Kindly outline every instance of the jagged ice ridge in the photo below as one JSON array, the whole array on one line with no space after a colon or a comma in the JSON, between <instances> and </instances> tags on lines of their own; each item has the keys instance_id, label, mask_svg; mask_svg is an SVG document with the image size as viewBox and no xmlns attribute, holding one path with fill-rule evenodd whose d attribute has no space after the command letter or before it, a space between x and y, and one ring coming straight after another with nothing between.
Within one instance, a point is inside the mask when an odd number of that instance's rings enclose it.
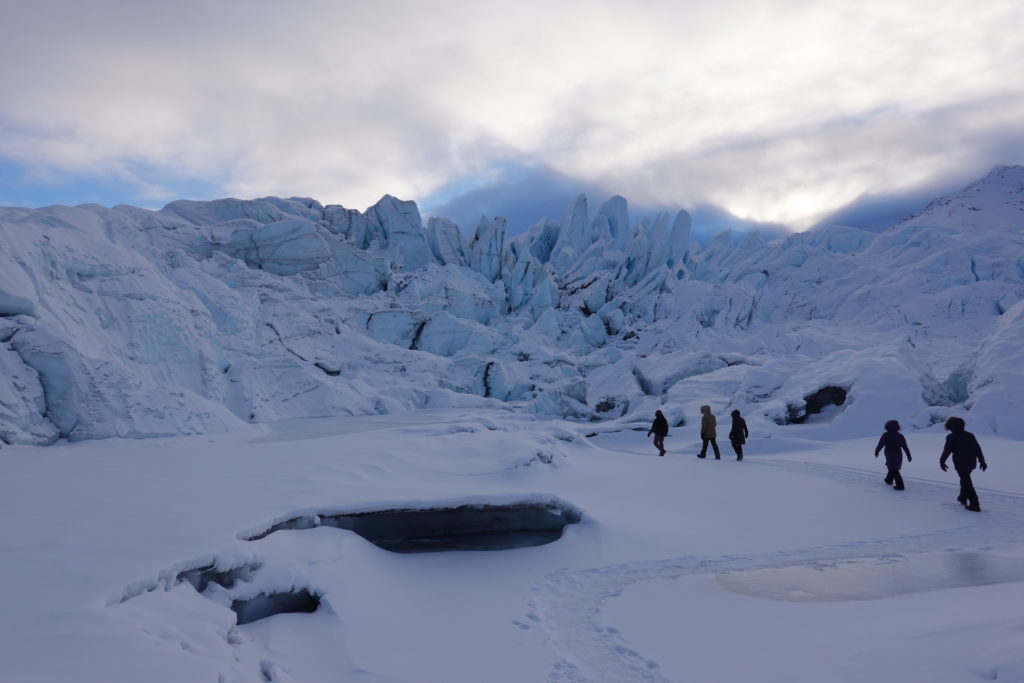
<instances>
[{"instance_id":1,"label":"jagged ice ridge","mask_svg":"<svg viewBox=\"0 0 1024 683\"><path fill-rule=\"evenodd\" d=\"M891 416L923 429L954 413L968 417L974 429L1024 439L1024 167L1005 167L880 234L840 225L765 243L756 232L737 241L727 230L702 247L692 240L686 212L631 224L625 199L613 196L593 213L585 197L578 198L559 221L543 219L521 235L508 238L504 219L482 220L470 239L443 217L423 222L415 204L386 196L364 213L303 198L174 202L159 211L94 206L0 209L0 442L47 444L62 438L146 437L223 431L278 419L501 404L534 413L618 424L646 421L659 408L675 426L692 420L703 402L720 412L738 407L762 434L805 416L809 395L840 388L847 400L830 415L837 439L875 432Z\"/></svg>"}]
</instances>

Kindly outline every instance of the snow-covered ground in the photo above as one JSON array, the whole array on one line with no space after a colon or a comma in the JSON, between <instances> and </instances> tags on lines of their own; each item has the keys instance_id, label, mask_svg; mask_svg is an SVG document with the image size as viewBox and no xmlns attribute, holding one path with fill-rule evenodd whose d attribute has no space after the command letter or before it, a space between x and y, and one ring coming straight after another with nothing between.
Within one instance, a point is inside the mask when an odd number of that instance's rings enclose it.
<instances>
[{"instance_id":1,"label":"snow-covered ground","mask_svg":"<svg viewBox=\"0 0 1024 683\"><path fill-rule=\"evenodd\" d=\"M1024 457L1024 167L998 168L985 178L881 233L837 225L765 243L757 234L692 242L687 212L631 225L625 200L614 196L592 213L585 197L510 239L503 218L483 219L471 237L444 218L421 219L416 205L387 196L363 213L302 198L174 202L158 212L126 207L0 208L0 682L22 683L405 681L411 683L633 681L1024 681ZM976 476L983 512L961 509L954 474L938 470L944 418L960 415L981 439L991 468ZM712 406L724 436L730 410L741 409L752 431L746 460L697 460L696 424L701 404ZM906 466L907 491L891 491L872 452L885 419L901 420L916 459ZM643 434L657 408L672 424L668 457L658 458Z\"/></svg>"},{"instance_id":2,"label":"snow-covered ground","mask_svg":"<svg viewBox=\"0 0 1024 683\"><path fill-rule=\"evenodd\" d=\"M5 446L0 461L0 682L22 683L383 681L419 683L566 681L916 681L1024 680L1024 466L1019 442L983 435L989 470L975 475L983 512L967 512L956 502L956 476L937 467L943 436L939 427L905 431L915 458L903 467L908 489L898 493L883 483L884 465L871 455L882 425L859 439L835 440L834 421L782 426L751 439L744 462L735 462L724 437L723 460L699 460L695 427L674 428L661 459L640 430L596 431L592 424L543 419L510 410L437 410L398 415L287 421L222 435ZM388 552L349 530L328 527L266 531L289 519L383 509L414 509L523 502L583 513L554 543L513 549L415 553ZM231 600L304 589L322 600L314 613L285 613L237 626ZM200 594L187 579L212 564L221 575Z\"/></svg>"}]
</instances>

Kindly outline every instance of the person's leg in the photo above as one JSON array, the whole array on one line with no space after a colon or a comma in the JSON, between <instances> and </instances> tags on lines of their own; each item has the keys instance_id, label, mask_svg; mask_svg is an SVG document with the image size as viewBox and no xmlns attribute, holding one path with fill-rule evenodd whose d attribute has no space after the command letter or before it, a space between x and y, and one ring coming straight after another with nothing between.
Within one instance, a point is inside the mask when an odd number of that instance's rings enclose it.
<instances>
[{"instance_id":1,"label":"person's leg","mask_svg":"<svg viewBox=\"0 0 1024 683\"><path fill-rule=\"evenodd\" d=\"M715 459L720 459L720 450L717 444L716 439L710 439L711 444L713 448L715 455Z\"/></svg>"},{"instance_id":2,"label":"person's leg","mask_svg":"<svg viewBox=\"0 0 1024 683\"><path fill-rule=\"evenodd\" d=\"M742 460L743 458L742 443L735 439L730 439L731 444L737 457L737 460Z\"/></svg>"},{"instance_id":3,"label":"person's leg","mask_svg":"<svg viewBox=\"0 0 1024 683\"><path fill-rule=\"evenodd\" d=\"M887 473L885 477L884 482L888 485L892 485L894 480L894 472L891 468L887 468Z\"/></svg>"},{"instance_id":4,"label":"person's leg","mask_svg":"<svg viewBox=\"0 0 1024 683\"><path fill-rule=\"evenodd\" d=\"M700 452L698 455L699 458L705 458L707 453L707 449L709 440L705 438L702 438L702 447Z\"/></svg>"},{"instance_id":5,"label":"person's leg","mask_svg":"<svg viewBox=\"0 0 1024 683\"><path fill-rule=\"evenodd\" d=\"M960 477L963 494L967 502L967 508L976 511L980 510L980 506L977 494L971 479L971 471L957 471Z\"/></svg>"},{"instance_id":6,"label":"person's leg","mask_svg":"<svg viewBox=\"0 0 1024 683\"><path fill-rule=\"evenodd\" d=\"M892 470L894 477L894 490L904 490L905 486L901 474L899 470Z\"/></svg>"},{"instance_id":7,"label":"person's leg","mask_svg":"<svg viewBox=\"0 0 1024 683\"><path fill-rule=\"evenodd\" d=\"M659 451L659 455L663 456L665 452L664 443L664 436L656 435L654 440L654 444Z\"/></svg>"}]
</instances>

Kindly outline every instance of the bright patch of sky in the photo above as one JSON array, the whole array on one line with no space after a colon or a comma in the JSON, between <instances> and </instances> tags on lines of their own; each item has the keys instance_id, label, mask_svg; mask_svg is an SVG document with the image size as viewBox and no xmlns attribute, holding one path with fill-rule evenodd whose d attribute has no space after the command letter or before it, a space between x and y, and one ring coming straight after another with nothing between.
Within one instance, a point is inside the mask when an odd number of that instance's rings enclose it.
<instances>
[{"instance_id":1,"label":"bright patch of sky","mask_svg":"<svg viewBox=\"0 0 1024 683\"><path fill-rule=\"evenodd\" d=\"M174 199L199 197L206 198L218 196L222 189L201 179L168 175L168 169L160 167L137 167L113 164L103 169L94 169L78 172L41 165L31 165L8 161L0 157L0 206L45 206L55 204L77 205L91 203L107 206L129 203L147 208L159 208Z\"/></svg>"},{"instance_id":2,"label":"bright patch of sky","mask_svg":"<svg viewBox=\"0 0 1024 683\"><path fill-rule=\"evenodd\" d=\"M716 206L743 220L806 227L864 197L912 195L973 180L994 165L1024 162L1024 84L1012 67L1024 62L1018 0L883 3L848 0L762 2L522 2L301 1L286 6L269 0L154 4L118 1L41 0L0 5L0 202L26 205L86 201L156 205L178 197L298 195L362 209L386 194L461 210L472 203L493 216L523 188L502 189L506 168L536 169L535 185L554 175L565 181L563 204L579 191L624 195L637 207ZM552 212L526 195L518 205L529 223Z\"/></svg>"}]
</instances>

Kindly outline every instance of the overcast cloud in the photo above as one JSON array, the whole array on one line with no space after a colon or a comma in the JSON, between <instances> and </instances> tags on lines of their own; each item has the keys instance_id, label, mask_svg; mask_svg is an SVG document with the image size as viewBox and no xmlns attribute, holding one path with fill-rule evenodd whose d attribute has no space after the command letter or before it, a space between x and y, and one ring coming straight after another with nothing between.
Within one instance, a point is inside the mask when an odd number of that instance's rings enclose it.
<instances>
[{"instance_id":1,"label":"overcast cloud","mask_svg":"<svg viewBox=\"0 0 1024 683\"><path fill-rule=\"evenodd\" d=\"M29 204L65 183L122 188L121 202L157 205L180 196L300 195L362 209L387 193L435 206L456 205L464 192L486 212L512 200L500 188L510 165L557 176L566 188L623 194L636 206L717 205L743 219L805 227L864 195L896 195L972 180L996 164L1024 162L1024 81L1017 72L1024 60L1019 1L822 0L687 2L526 2L302 1L293 2L180 0L175 3L13 0L0 4L0 167L0 201Z\"/></svg>"}]
</instances>

